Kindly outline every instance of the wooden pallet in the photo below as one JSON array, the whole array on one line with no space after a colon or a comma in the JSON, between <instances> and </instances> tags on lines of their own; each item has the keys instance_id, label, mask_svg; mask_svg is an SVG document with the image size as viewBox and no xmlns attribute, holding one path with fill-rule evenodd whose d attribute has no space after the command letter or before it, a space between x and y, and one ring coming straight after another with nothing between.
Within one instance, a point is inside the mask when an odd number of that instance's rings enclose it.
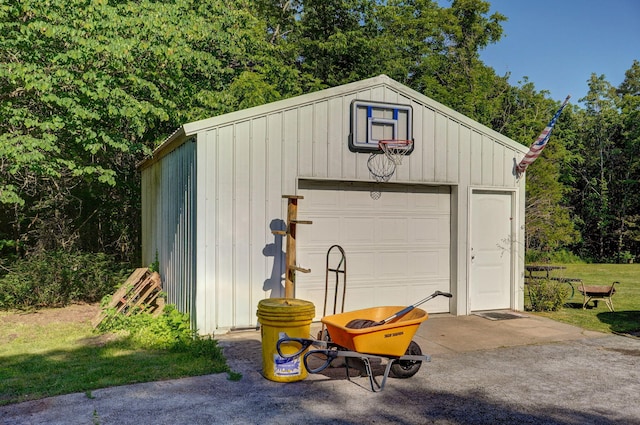
<instances>
[{"instance_id":1,"label":"wooden pallet","mask_svg":"<svg viewBox=\"0 0 640 425\"><path fill-rule=\"evenodd\" d=\"M92 321L94 329L108 317L108 311L115 309L116 314L130 315L134 312L142 309L155 315L161 314L164 307L164 298L160 297L162 288L160 275L156 272L152 272L147 268L138 268L131 274L125 282L112 296L110 301Z\"/></svg>"}]
</instances>

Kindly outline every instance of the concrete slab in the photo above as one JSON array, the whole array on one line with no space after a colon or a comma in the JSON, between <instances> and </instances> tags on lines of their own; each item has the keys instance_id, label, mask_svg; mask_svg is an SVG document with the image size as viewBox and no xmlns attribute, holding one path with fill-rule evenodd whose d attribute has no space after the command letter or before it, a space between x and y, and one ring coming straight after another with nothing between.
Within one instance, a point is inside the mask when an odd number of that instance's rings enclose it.
<instances>
[{"instance_id":1,"label":"concrete slab","mask_svg":"<svg viewBox=\"0 0 640 425\"><path fill-rule=\"evenodd\" d=\"M435 314L429 316L428 320L422 324L414 339L422 347L424 352L434 354L457 352L457 353L506 347L547 343L605 336L598 332L586 331L581 328L533 315L529 315L515 319L501 320L490 320L476 315L462 316L454 316L446 314Z\"/></svg>"}]
</instances>

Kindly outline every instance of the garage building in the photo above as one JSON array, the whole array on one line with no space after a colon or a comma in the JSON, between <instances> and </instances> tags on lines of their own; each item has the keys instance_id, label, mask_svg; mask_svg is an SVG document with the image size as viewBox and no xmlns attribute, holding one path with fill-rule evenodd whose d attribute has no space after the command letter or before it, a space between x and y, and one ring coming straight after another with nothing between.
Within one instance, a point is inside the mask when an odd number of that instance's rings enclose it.
<instances>
[{"instance_id":1,"label":"garage building","mask_svg":"<svg viewBox=\"0 0 640 425\"><path fill-rule=\"evenodd\" d=\"M328 251L333 244L344 248L347 267L345 311L381 305L409 305L437 290L453 292L453 298L438 297L425 306L430 313L445 312L462 316L477 311L523 308L524 232L525 183L513 170L528 148L383 75L373 78L183 125L163 142L140 166L142 177L142 252L145 265L158 261L168 302L189 313L201 335L257 326L256 307L260 299L284 296L284 238L280 233L286 229L287 201L282 195L302 196L298 201L298 218L313 223L297 226L297 265L311 272L296 272L295 297L314 302L318 319L323 313ZM374 161L387 158L377 147L381 139L412 140L400 164L391 166L390 174Z\"/></svg>"}]
</instances>

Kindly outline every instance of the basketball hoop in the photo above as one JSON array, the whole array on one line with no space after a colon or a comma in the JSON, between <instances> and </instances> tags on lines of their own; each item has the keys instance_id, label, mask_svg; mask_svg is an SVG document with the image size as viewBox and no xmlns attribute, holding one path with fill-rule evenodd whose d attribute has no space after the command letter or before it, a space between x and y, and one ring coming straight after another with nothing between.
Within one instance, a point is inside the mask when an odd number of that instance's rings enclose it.
<instances>
[{"instance_id":1,"label":"basketball hoop","mask_svg":"<svg viewBox=\"0 0 640 425\"><path fill-rule=\"evenodd\" d=\"M401 165L404 156L408 154L412 150L413 144L412 140L394 140L380 140L378 144L379 148L383 151L386 157L396 165Z\"/></svg>"}]
</instances>

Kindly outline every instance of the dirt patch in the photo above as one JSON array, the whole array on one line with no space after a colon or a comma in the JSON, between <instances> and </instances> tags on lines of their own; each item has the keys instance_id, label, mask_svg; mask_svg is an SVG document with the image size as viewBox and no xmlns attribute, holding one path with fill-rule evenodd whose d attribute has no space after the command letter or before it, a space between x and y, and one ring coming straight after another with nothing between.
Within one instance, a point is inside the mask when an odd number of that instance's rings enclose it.
<instances>
[{"instance_id":1,"label":"dirt patch","mask_svg":"<svg viewBox=\"0 0 640 425\"><path fill-rule=\"evenodd\" d=\"M25 312L0 312L0 323L14 323L40 325L44 325L52 323L81 323L86 321L90 321L99 313L100 309L99 304L74 304L63 308L51 308Z\"/></svg>"}]
</instances>

